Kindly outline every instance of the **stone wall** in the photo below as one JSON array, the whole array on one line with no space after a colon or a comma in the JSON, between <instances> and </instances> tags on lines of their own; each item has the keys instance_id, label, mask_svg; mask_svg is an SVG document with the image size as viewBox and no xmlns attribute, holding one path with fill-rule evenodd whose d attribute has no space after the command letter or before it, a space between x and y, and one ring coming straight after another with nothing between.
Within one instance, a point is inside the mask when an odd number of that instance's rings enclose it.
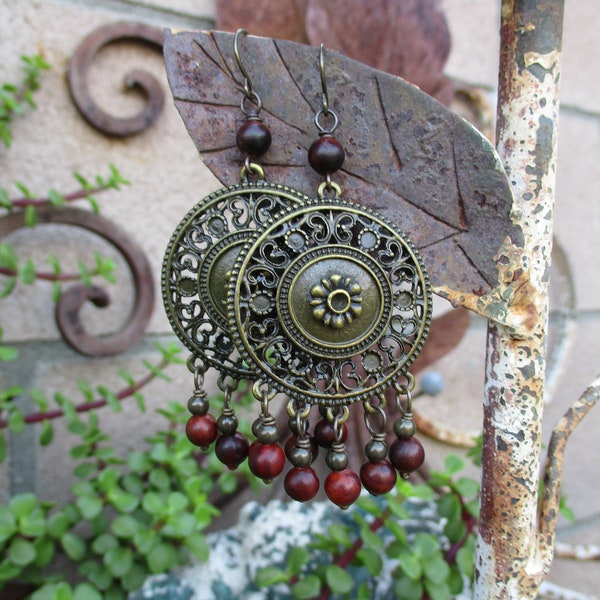
<instances>
[{"instance_id":1,"label":"stone wall","mask_svg":"<svg viewBox=\"0 0 600 600\"><path fill-rule=\"evenodd\" d=\"M153 343L173 339L161 306L159 288L160 262L172 229L190 207L220 185L201 163L167 92L167 105L156 124L137 136L125 139L108 138L84 122L70 99L65 75L68 62L83 37L100 25L124 19L180 29L208 28L215 14L210 1L117 0L0 0L0 82L19 79L19 55L41 53L52 66L35 98L40 108L15 121L13 147L0 150L0 185L17 194L12 181L23 181L36 193L43 194L50 188L67 192L78 187L71 173L108 174L108 164L113 162L132 184L121 192L111 191L98 196L103 214L120 226L142 247L155 272L156 306L144 339L121 356L86 360L63 343L55 325L49 285L21 286L0 304L5 339L20 349L21 357L0 370L0 384L24 383L52 393L58 389L77 398L76 380L83 379L117 389L123 385L115 373L120 366L141 374L141 360L159 358ZM598 356L600 332L600 279L596 260L600 254L600 76L593 63L600 52L598 0L567 3L566 11L555 232L562 251L554 266L551 380L548 407L544 419L546 436L560 415L600 370ZM481 88L492 105L497 76L499 0L444 0L454 46L445 72L456 81ZM118 285L109 288L113 301L108 309L85 308L83 320L93 333L118 330L132 303L128 269L106 242L72 227L60 226L18 231L8 241L41 264L49 253L59 256L66 268L76 268L78 259L91 261L93 251L116 257ZM599 411L591 414L574 435L567 455L564 488L577 517L576 524L560 523L559 541L600 543L600 514L597 507L600 484L595 432L600 426ZM475 317L459 348L437 366L449 383L443 397L422 407L457 427L478 428L483 374L485 324ZM42 453L36 451L34 429L12 441L11 468L1 470L0 489L3 499L16 492L34 488L48 499L68 493L70 483L69 436L58 424L56 442ZM109 111L124 116L134 113L142 104L139 98L121 91L121 76L131 67L149 69L167 88L161 54L127 42L104 49L93 63L90 75L93 96ZM102 419L125 450L135 447L156 425L155 409L168 400L186 401L192 381L184 367L170 370L174 384L156 383L147 389L148 412L142 416L133 403L125 403L123 412L102 411ZM596 593L600 578L592 565L576 565L558 560L550 577L556 582L589 593ZM427 448L434 464L439 464L449 447L427 440Z\"/></svg>"}]
</instances>

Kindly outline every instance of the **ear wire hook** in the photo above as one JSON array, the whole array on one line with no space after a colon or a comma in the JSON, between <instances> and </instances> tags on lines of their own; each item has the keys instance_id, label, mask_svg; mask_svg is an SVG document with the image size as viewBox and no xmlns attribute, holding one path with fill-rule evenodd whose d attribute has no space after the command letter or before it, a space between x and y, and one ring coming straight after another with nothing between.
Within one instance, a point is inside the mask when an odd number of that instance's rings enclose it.
<instances>
[{"instance_id":1,"label":"ear wire hook","mask_svg":"<svg viewBox=\"0 0 600 600\"><path fill-rule=\"evenodd\" d=\"M320 44L319 63L319 68L322 91L322 108L315 114L314 121L320 134L332 134L338 125L338 118L336 113L330 108L329 101L329 97L326 78L325 69L324 51L325 49L324 44ZM328 127L321 123L320 120L321 116L332 119L332 124Z\"/></svg>"},{"instance_id":2,"label":"ear wire hook","mask_svg":"<svg viewBox=\"0 0 600 600\"><path fill-rule=\"evenodd\" d=\"M324 44L320 45L319 63L319 67L322 90L322 110L325 115L328 115L330 111L329 108L329 99L326 78L325 72L324 55Z\"/></svg>"},{"instance_id":3,"label":"ear wire hook","mask_svg":"<svg viewBox=\"0 0 600 600\"><path fill-rule=\"evenodd\" d=\"M234 39L234 56L239 69L244 78L243 90L244 92L245 98L255 103L258 106L257 113L260 109L261 103L260 98L254 90L251 78L242 61L239 49L238 40L240 35L248 35L248 31L241 28L235 32ZM241 109L246 112L244 107Z\"/></svg>"}]
</instances>

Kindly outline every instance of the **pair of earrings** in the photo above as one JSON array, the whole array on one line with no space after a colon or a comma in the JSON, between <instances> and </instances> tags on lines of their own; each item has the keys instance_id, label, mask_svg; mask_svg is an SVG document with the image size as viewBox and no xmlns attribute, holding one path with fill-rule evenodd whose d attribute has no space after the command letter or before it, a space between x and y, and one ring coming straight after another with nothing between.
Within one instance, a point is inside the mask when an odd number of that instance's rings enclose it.
<instances>
[{"instance_id":1,"label":"pair of earrings","mask_svg":"<svg viewBox=\"0 0 600 600\"><path fill-rule=\"evenodd\" d=\"M267 182L259 160L270 148L271 134L261 115L262 103L241 60L238 45L242 29L234 35L234 56L244 81L240 107L244 120L236 134L236 144L244 159L238 184L219 189L194 206L177 226L168 245L162 271L163 298L168 317L177 336L192 351L187 364L194 377L194 391L187 405L192 415L185 427L189 440L204 450L214 443L217 457L231 470L248 458L251 471L267 483L283 472L287 458L292 466L285 475L284 489L294 500L307 501L315 496L321 484L312 466L320 447L326 449L326 463L330 470L323 487L330 500L344 509L357 499L363 486L374 496L389 492L396 484L397 472L404 476L420 466L424 458L423 448L415 436L411 396L415 378L407 371L424 344L431 318L431 293L427 273L415 248L381 214L341 199L342 187L331 178L345 162L344 148L334 135L339 120L329 103L322 45L318 56L323 99L314 119L319 135L308 151L308 164L323 177L314 200L286 186ZM358 475L349 468L346 446L351 403L363 403L365 425L372 439L365 447L366 459ZM251 429L256 439L252 444L238 431L238 421L230 399L240 380L249 380L261 410ZM211 415L204 385L204 375L211 366L219 372L218 384L224 395L224 405L218 419ZM289 436L283 450L270 404L279 393L287 396ZM402 416L394 424L396 439L388 450L386 440L386 390L392 388ZM310 434L310 414L316 405L321 416Z\"/></svg>"}]
</instances>

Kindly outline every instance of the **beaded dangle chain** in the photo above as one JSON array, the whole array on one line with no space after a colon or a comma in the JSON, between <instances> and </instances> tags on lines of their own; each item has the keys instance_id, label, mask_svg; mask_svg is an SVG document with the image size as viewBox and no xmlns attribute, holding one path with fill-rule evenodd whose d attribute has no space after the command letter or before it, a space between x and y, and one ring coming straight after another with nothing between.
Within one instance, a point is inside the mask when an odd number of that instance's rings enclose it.
<instances>
[{"instance_id":1,"label":"beaded dangle chain","mask_svg":"<svg viewBox=\"0 0 600 600\"><path fill-rule=\"evenodd\" d=\"M227 306L227 292L230 275L239 253L255 231L265 224L272 216L289 206L305 204L307 197L293 189L265 181L265 173L257 160L268 151L271 144L271 132L260 116L262 103L242 62L238 47L240 36L248 33L239 29L234 36L234 55L243 79L240 108L243 121L235 134L235 142L243 163L240 173L240 183L220 189L206 197L191 209L176 228L167 247L162 270L162 288L165 310L175 333L191 352L187 364L194 377L194 390L188 404L191 415L186 427L188 439L202 449L207 449L216 440L215 450L219 459L230 469L236 468L248 456L249 442L238 430L238 420L229 401L240 380L255 380L255 372L237 352L229 328ZM204 385L204 377L210 366L219 372L218 383L224 395L224 405L218 420L211 415ZM253 304L258 311L260 301Z\"/></svg>"}]
</instances>

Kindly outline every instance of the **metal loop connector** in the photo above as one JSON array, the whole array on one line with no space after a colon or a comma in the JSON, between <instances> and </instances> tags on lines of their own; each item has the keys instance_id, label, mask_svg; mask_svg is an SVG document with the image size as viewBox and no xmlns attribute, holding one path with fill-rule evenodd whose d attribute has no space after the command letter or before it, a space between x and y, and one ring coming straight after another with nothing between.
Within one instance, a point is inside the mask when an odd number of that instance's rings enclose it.
<instances>
[{"instance_id":1,"label":"metal loop connector","mask_svg":"<svg viewBox=\"0 0 600 600\"><path fill-rule=\"evenodd\" d=\"M270 401L276 394L276 392L269 388L268 384L260 380L258 380L253 383L252 388L252 392L256 400L261 401L259 402Z\"/></svg>"},{"instance_id":2,"label":"metal loop connector","mask_svg":"<svg viewBox=\"0 0 600 600\"><path fill-rule=\"evenodd\" d=\"M396 397L396 404L399 410L403 412L405 417L412 418L412 389L414 389L415 380L413 376L409 373L406 375L408 380L407 384L401 384L397 382L394 383L394 388L397 394ZM405 405L403 408L401 401L402 395L405 399Z\"/></svg>"},{"instance_id":3,"label":"metal loop connector","mask_svg":"<svg viewBox=\"0 0 600 600\"><path fill-rule=\"evenodd\" d=\"M332 134L338 126L339 121L336 113L332 110L324 111L326 110L320 109L316 114L314 118L314 122L318 130L320 135ZM322 117L334 119L333 120L332 124L328 127L321 123L320 118Z\"/></svg>"},{"instance_id":4,"label":"metal loop connector","mask_svg":"<svg viewBox=\"0 0 600 600\"><path fill-rule=\"evenodd\" d=\"M198 373L205 374L208 369L208 366L202 358L196 354L190 354L186 362L186 365L189 371L194 374L198 372Z\"/></svg>"},{"instance_id":5,"label":"metal loop connector","mask_svg":"<svg viewBox=\"0 0 600 600\"><path fill-rule=\"evenodd\" d=\"M232 391L236 390L239 384L239 380L227 375L221 375L217 380L217 384L220 390L224 392L228 389Z\"/></svg>"},{"instance_id":6,"label":"metal loop connector","mask_svg":"<svg viewBox=\"0 0 600 600\"><path fill-rule=\"evenodd\" d=\"M331 181L330 175L328 173L326 180L319 185L317 192L320 199L324 198L326 196L325 192L333 190L334 193L333 196L335 198L341 197L342 189L340 185L335 182Z\"/></svg>"},{"instance_id":7,"label":"metal loop connector","mask_svg":"<svg viewBox=\"0 0 600 600\"><path fill-rule=\"evenodd\" d=\"M259 164L251 162L248 157L240 172L240 178L242 182L247 182L250 174L255 175L258 180L265 180L265 173L263 168Z\"/></svg>"},{"instance_id":8,"label":"metal loop connector","mask_svg":"<svg viewBox=\"0 0 600 600\"><path fill-rule=\"evenodd\" d=\"M340 407L327 407L326 412L326 417L329 422L333 424L336 422L342 425L349 419L350 412L348 406L345 405Z\"/></svg>"},{"instance_id":9,"label":"metal loop connector","mask_svg":"<svg viewBox=\"0 0 600 600\"><path fill-rule=\"evenodd\" d=\"M262 107L262 102L260 96L253 90L247 92L244 88L244 96L242 96L240 103L240 107L241 111L245 116L250 117L258 117ZM247 105L248 102L254 105L254 109L250 109Z\"/></svg>"},{"instance_id":10,"label":"metal loop connector","mask_svg":"<svg viewBox=\"0 0 600 600\"><path fill-rule=\"evenodd\" d=\"M310 413L311 409L311 405L306 402L302 404L298 405L297 400L290 399L287 405L287 412L288 416L294 418L298 415L303 419L307 419Z\"/></svg>"},{"instance_id":11,"label":"metal loop connector","mask_svg":"<svg viewBox=\"0 0 600 600\"><path fill-rule=\"evenodd\" d=\"M386 425L387 421L387 417L385 412L381 406L376 406L378 407L373 407L375 412L371 413L365 411L364 415L364 419L365 425L370 435L374 438L382 435L385 430ZM377 419L379 420L379 426L375 426L371 421Z\"/></svg>"}]
</instances>

